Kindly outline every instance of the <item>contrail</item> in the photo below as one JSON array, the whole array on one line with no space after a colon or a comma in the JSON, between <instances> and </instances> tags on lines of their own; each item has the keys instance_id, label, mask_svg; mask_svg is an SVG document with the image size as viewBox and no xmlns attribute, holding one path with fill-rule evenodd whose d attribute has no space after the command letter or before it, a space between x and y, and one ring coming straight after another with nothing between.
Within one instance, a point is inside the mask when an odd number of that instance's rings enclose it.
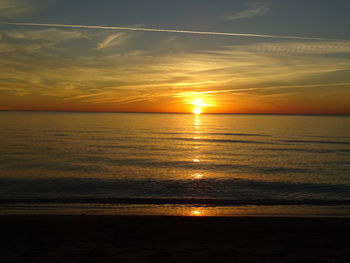
<instances>
[{"instance_id":1,"label":"contrail","mask_svg":"<svg viewBox=\"0 0 350 263\"><path fill-rule=\"evenodd\" d=\"M191 34L208 35L231 36L251 37L260 38L267 38L290 39L309 40L332 41L345 41L347 40L331 39L326 38L304 37L296 36L274 35L263 34L241 33L220 32L202 31L183 30L171 29L147 28L133 27L111 26L104 26L82 25L58 24L34 23L4 23L8 25L27 26L52 27L77 28L93 29L114 30L141 31L154 32L161 32L176 33Z\"/></svg>"}]
</instances>

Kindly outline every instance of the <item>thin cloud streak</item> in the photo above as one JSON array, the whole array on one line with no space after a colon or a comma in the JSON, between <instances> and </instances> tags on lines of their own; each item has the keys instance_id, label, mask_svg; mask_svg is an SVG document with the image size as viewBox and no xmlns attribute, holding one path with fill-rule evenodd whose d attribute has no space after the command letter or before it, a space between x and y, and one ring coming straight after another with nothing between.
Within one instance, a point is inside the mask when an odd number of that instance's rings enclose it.
<instances>
[{"instance_id":1,"label":"thin cloud streak","mask_svg":"<svg viewBox=\"0 0 350 263\"><path fill-rule=\"evenodd\" d=\"M81 25L59 24L34 23L33 23L3 23L8 25L25 26L53 27L76 28L94 29L111 30L122 30L135 31L158 32L176 33L191 34L208 35L231 36L249 37L262 38L289 39L311 40L330 41L347 41L345 40L324 38L307 37L293 36L287 36L262 34L244 33L217 32L205 31L180 30L174 29L145 28L135 27L108 26L103 26Z\"/></svg>"},{"instance_id":2,"label":"thin cloud streak","mask_svg":"<svg viewBox=\"0 0 350 263\"><path fill-rule=\"evenodd\" d=\"M223 93L227 93L245 91L259 90L278 89L282 89L301 88L309 88L328 87L328 86L335 87L341 87L345 86L346 87L350 87L350 83L324 83L326 84L321 84L301 85L294 85L274 86L269 87L249 88L227 89L221 90L217 90L201 91L189 92L192 94L210 94Z\"/></svg>"},{"instance_id":3,"label":"thin cloud streak","mask_svg":"<svg viewBox=\"0 0 350 263\"><path fill-rule=\"evenodd\" d=\"M116 33L107 37L102 41L97 44L96 50L100 50L105 49L109 47L117 46L122 44L130 37L123 33Z\"/></svg>"},{"instance_id":4,"label":"thin cloud streak","mask_svg":"<svg viewBox=\"0 0 350 263\"><path fill-rule=\"evenodd\" d=\"M226 16L225 19L228 20L232 20L248 18L265 15L266 14L268 13L269 9L264 3L259 2L255 2L253 3L248 3L247 6L248 8L237 13L231 14Z\"/></svg>"}]
</instances>

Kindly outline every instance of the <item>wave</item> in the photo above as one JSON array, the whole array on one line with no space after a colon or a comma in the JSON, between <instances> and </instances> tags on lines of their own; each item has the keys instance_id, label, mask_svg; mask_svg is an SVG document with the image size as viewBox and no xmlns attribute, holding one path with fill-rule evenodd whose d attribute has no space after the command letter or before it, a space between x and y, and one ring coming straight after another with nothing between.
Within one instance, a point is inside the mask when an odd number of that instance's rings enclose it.
<instances>
[{"instance_id":1,"label":"wave","mask_svg":"<svg viewBox=\"0 0 350 263\"><path fill-rule=\"evenodd\" d=\"M287 205L316 205L321 206L344 205L350 205L350 200L333 200L311 199L289 200L277 199L255 200L241 200L219 199L182 198L180 199L172 198L51 198L23 199L17 198L19 199L0 199L0 204L4 205L19 204L136 204L165 205L197 205L220 206L233 206L256 205L280 206Z\"/></svg>"},{"instance_id":2,"label":"wave","mask_svg":"<svg viewBox=\"0 0 350 263\"><path fill-rule=\"evenodd\" d=\"M318 154L337 153L346 153L350 152L350 149L315 149L297 148L263 148L262 150L270 151L274 151L279 152L279 151L284 152L297 152L314 153Z\"/></svg>"},{"instance_id":3,"label":"wave","mask_svg":"<svg viewBox=\"0 0 350 263\"><path fill-rule=\"evenodd\" d=\"M261 134L245 133L239 133L221 132L200 132L200 135L206 135L210 136L210 135L229 136L240 136L245 137L243 136L252 137L268 137L272 135ZM190 132L149 132L152 133L167 135L198 135L198 133Z\"/></svg>"},{"instance_id":4,"label":"wave","mask_svg":"<svg viewBox=\"0 0 350 263\"><path fill-rule=\"evenodd\" d=\"M178 180L165 180L137 179L131 180L123 179L71 178L40 178L32 179L10 178L0 178L0 200L9 200L14 199L19 200L32 199L39 200L44 198L49 199L100 199L150 199L199 199L232 200L229 202L263 200L279 200L283 201L288 200L298 201L303 200L350 200L350 185L310 183L299 183L275 181L252 180L246 179L208 179L198 180L194 179Z\"/></svg>"},{"instance_id":5,"label":"wave","mask_svg":"<svg viewBox=\"0 0 350 263\"><path fill-rule=\"evenodd\" d=\"M119 157L106 157L93 154L94 155L83 157L79 156L71 158L69 163L63 160L59 162L49 162L35 158L35 156L27 156L25 160L20 156L8 156L5 158L0 160L1 169L6 169L7 171L11 171L31 169L40 169L44 171L80 172L85 174L98 173L102 172L111 167L126 167L149 168L180 169L185 170L190 170L197 169L210 171L237 172L243 172L263 174L271 174L312 173L316 172L312 168L281 166L262 166L236 163L214 162L211 159L207 160L201 160L200 166L191 160L171 160L165 160L142 158L135 158L135 159ZM15 164L20 163L20 166Z\"/></svg>"},{"instance_id":6,"label":"wave","mask_svg":"<svg viewBox=\"0 0 350 263\"><path fill-rule=\"evenodd\" d=\"M91 158L82 158L79 160L83 163L99 163L105 165L122 166L120 165L147 168L147 167L152 168L156 167L159 168L176 168L189 169L200 168L201 170L205 170L212 171L210 170L233 171L238 170L247 172L262 173L288 173L309 173L314 171L309 168L292 167L274 166L273 167L263 166L248 165L235 163L223 163L205 162L205 160L201 162L200 167L195 163L191 161L162 161L158 160L141 158L137 159L121 159L105 157L99 157L95 156Z\"/></svg>"},{"instance_id":7,"label":"wave","mask_svg":"<svg viewBox=\"0 0 350 263\"><path fill-rule=\"evenodd\" d=\"M279 142L292 143L315 144L328 144L345 145L350 145L350 142L346 141L334 141L316 140L296 140L288 139L286 140L278 140Z\"/></svg>"},{"instance_id":8,"label":"wave","mask_svg":"<svg viewBox=\"0 0 350 263\"><path fill-rule=\"evenodd\" d=\"M172 138L166 138L170 140L190 141L202 142L221 143L234 143L251 144L272 144L272 142L266 141L247 140L242 140L224 139L220 139L194 138L189 138L176 137Z\"/></svg>"}]
</instances>

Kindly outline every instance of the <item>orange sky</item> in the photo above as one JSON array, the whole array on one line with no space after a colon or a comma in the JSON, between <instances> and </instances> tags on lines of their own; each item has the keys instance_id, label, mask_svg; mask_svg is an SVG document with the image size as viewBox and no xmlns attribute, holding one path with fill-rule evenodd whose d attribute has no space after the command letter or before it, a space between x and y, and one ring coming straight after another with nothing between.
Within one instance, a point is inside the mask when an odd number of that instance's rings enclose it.
<instances>
[{"instance_id":1,"label":"orange sky","mask_svg":"<svg viewBox=\"0 0 350 263\"><path fill-rule=\"evenodd\" d=\"M246 2L204 2L200 11L190 0L185 7L182 3L170 3L171 9L154 4L149 10L144 8L143 16L125 16L130 11L140 7L144 2L127 3L121 7L114 3L97 6L97 2L90 6L84 5L84 1L77 0L74 5L69 1L30 1L14 1L2 8L0 1L0 16L4 17L0 26L0 110L106 111L119 112L192 112L197 107L204 113L286 113L309 114L350 114L350 41L342 40L350 37L344 26L344 21L350 21L342 6L324 6L312 7L313 13L306 12L310 6L306 3L293 4L294 11L299 11L299 17L292 17L290 6L271 1L257 4ZM333 8L337 16L319 20L321 14L327 13L328 8ZM98 24L125 26L121 29L89 26ZM55 24L31 24L49 20ZM182 10L191 10L187 16ZM303 27L296 27L296 23L302 23ZM50 20L45 13L50 10ZM71 13L79 9L75 17ZM208 19L203 20L202 11ZM201 105L194 103L200 99ZM95 9L101 10L97 15Z\"/></svg>"}]
</instances>

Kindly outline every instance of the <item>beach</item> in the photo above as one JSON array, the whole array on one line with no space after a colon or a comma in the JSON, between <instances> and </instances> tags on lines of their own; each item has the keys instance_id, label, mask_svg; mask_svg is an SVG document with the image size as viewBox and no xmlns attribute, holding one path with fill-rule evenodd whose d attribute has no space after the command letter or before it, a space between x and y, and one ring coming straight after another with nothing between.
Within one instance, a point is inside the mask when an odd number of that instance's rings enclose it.
<instances>
[{"instance_id":1,"label":"beach","mask_svg":"<svg viewBox=\"0 0 350 263\"><path fill-rule=\"evenodd\" d=\"M0 234L1 262L348 262L350 255L349 247L350 223L349 218L314 218L272 217L197 217L161 216L111 216L71 215L4 215L0 217L1 236Z\"/></svg>"}]
</instances>

